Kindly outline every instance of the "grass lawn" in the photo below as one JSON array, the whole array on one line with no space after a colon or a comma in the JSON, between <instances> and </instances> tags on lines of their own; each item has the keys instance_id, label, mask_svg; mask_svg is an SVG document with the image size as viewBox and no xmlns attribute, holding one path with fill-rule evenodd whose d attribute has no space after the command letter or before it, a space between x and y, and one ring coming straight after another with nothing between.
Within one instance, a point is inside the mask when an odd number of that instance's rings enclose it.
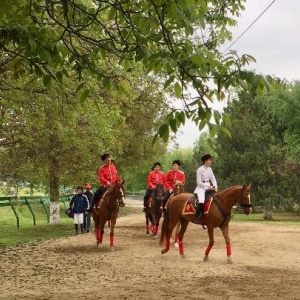
<instances>
[{"instance_id":1,"label":"grass lawn","mask_svg":"<svg viewBox=\"0 0 300 300\"><path fill-rule=\"evenodd\" d=\"M287 212L273 212L273 220L268 221L263 219L263 213L252 213L248 216L242 213L238 212L233 215L232 222L259 222L263 224L282 225L300 225L300 217L295 214Z\"/></svg>"},{"instance_id":2,"label":"grass lawn","mask_svg":"<svg viewBox=\"0 0 300 300\"><path fill-rule=\"evenodd\" d=\"M11 207L0 207L0 247L15 245L31 242L53 239L74 234L74 230L73 219L67 217L64 212L65 208L63 204L61 204L61 213L60 211L61 221L59 225L51 225L47 223L47 218L42 206L37 204L32 206L32 208L36 218L36 226L33 225L32 216L27 206L22 205L16 210L19 217L20 224L20 228L17 228L17 222ZM119 216L125 215L131 212L133 210L129 207L120 208Z\"/></svg>"}]
</instances>

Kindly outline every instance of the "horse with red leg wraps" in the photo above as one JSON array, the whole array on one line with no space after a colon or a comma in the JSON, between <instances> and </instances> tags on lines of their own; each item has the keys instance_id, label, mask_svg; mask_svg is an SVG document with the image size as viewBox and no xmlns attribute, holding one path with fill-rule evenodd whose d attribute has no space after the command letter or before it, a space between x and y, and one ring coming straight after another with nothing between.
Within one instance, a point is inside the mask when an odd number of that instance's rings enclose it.
<instances>
[{"instance_id":1,"label":"horse with red leg wraps","mask_svg":"<svg viewBox=\"0 0 300 300\"><path fill-rule=\"evenodd\" d=\"M162 202L164 198L165 194L164 186L161 184L157 184L152 194L149 199L149 204L145 211L146 225L146 231L149 236L149 221L151 222L152 228L152 237L156 238L159 226L159 224L162 214Z\"/></svg>"},{"instance_id":2,"label":"horse with red leg wraps","mask_svg":"<svg viewBox=\"0 0 300 300\"><path fill-rule=\"evenodd\" d=\"M210 251L214 244L214 228L219 227L221 230L226 242L227 258L227 263L232 263L231 254L231 246L229 236L229 225L232 206L233 207L237 202L247 216L251 211L252 204L250 202L250 185L236 185L228 188L216 194L211 198L210 207L208 213L204 214L203 222L207 227L209 238L209 244L205 251L204 261L207 261ZM165 248L160 252L163 254L168 252L170 248L170 238L174 228L179 220L181 227L179 233L179 252L182 257L184 257L183 243L183 237L189 223L190 222L195 222L195 213L184 214L186 205L191 203L187 203L193 196L193 194L187 193L183 193L171 198L167 206L167 213L162 225L160 243L162 245L165 239Z\"/></svg>"},{"instance_id":3,"label":"horse with red leg wraps","mask_svg":"<svg viewBox=\"0 0 300 300\"><path fill-rule=\"evenodd\" d=\"M110 221L110 244L111 250L114 250L114 230L119 209L120 206L125 206L125 196L124 181L121 183L116 183L110 186L103 195L100 201L99 207L94 207L92 213L93 219L95 223L95 231L97 242L97 246L99 245L101 247L103 239L104 227L107 221Z\"/></svg>"}]
</instances>

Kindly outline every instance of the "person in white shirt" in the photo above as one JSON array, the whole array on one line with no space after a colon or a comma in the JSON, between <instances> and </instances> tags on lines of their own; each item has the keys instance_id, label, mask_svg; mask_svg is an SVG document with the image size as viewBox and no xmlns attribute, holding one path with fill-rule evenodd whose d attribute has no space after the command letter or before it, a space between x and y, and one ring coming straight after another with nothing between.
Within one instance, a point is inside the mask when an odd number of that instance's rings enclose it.
<instances>
[{"instance_id":1,"label":"person in white shirt","mask_svg":"<svg viewBox=\"0 0 300 300\"><path fill-rule=\"evenodd\" d=\"M205 192L208 190L212 191L217 192L217 182L211 167L212 163L212 156L209 154L205 154L205 155L201 157L202 164L197 170L197 186L193 194L197 194L198 199L199 203L197 207L195 218L195 223L200 225L203 212L203 208L205 199Z\"/></svg>"}]
</instances>

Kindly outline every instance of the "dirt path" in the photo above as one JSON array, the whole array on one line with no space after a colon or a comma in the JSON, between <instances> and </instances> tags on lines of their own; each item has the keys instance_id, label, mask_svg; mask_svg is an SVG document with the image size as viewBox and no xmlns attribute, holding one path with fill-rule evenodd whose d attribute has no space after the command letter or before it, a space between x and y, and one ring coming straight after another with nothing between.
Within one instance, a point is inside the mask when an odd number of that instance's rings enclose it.
<instances>
[{"instance_id":1,"label":"dirt path","mask_svg":"<svg viewBox=\"0 0 300 300\"><path fill-rule=\"evenodd\" d=\"M173 248L165 255L159 254L162 247L158 246L158 241L146 236L143 215L137 207L138 213L118 219L116 231L116 249L112 253L109 248L109 235L106 229L103 248L97 248L93 234L88 234L4 249L0 250L0 299L155 299L223 299L300 299L300 227L234 223L230 224L230 234L232 242L233 265L226 264L226 252L223 238L220 231L216 231L214 247L211 252L209 262L202 262L203 255L207 242L207 233L198 226L190 224L185 237L185 260L180 258L177 249Z\"/></svg>"}]
</instances>

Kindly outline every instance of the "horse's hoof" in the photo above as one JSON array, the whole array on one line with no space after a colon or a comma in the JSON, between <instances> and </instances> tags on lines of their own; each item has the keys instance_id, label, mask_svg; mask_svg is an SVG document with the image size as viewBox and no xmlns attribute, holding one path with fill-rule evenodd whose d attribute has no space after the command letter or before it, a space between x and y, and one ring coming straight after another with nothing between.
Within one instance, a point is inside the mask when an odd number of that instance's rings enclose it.
<instances>
[{"instance_id":1,"label":"horse's hoof","mask_svg":"<svg viewBox=\"0 0 300 300\"><path fill-rule=\"evenodd\" d=\"M228 256L227 261L228 264L233 264L233 262L230 256L229 258Z\"/></svg>"},{"instance_id":2,"label":"horse's hoof","mask_svg":"<svg viewBox=\"0 0 300 300\"><path fill-rule=\"evenodd\" d=\"M112 245L112 247L110 247L110 251L113 251L111 252L115 251L115 249Z\"/></svg>"},{"instance_id":3,"label":"horse's hoof","mask_svg":"<svg viewBox=\"0 0 300 300\"><path fill-rule=\"evenodd\" d=\"M185 259L187 257L183 254L179 255L181 256L181 259Z\"/></svg>"},{"instance_id":4,"label":"horse's hoof","mask_svg":"<svg viewBox=\"0 0 300 300\"><path fill-rule=\"evenodd\" d=\"M164 254L168 252L168 250L164 249L162 249L161 252L161 254Z\"/></svg>"},{"instance_id":5,"label":"horse's hoof","mask_svg":"<svg viewBox=\"0 0 300 300\"><path fill-rule=\"evenodd\" d=\"M179 244L176 242L174 245L175 248L179 248Z\"/></svg>"},{"instance_id":6,"label":"horse's hoof","mask_svg":"<svg viewBox=\"0 0 300 300\"><path fill-rule=\"evenodd\" d=\"M154 234L150 236L154 239L157 239L158 236L155 234Z\"/></svg>"},{"instance_id":7,"label":"horse's hoof","mask_svg":"<svg viewBox=\"0 0 300 300\"><path fill-rule=\"evenodd\" d=\"M210 259L209 258L206 254L203 259L204 262L206 262Z\"/></svg>"},{"instance_id":8,"label":"horse's hoof","mask_svg":"<svg viewBox=\"0 0 300 300\"><path fill-rule=\"evenodd\" d=\"M96 246L99 246L100 242L98 240L96 244L98 245Z\"/></svg>"}]
</instances>

